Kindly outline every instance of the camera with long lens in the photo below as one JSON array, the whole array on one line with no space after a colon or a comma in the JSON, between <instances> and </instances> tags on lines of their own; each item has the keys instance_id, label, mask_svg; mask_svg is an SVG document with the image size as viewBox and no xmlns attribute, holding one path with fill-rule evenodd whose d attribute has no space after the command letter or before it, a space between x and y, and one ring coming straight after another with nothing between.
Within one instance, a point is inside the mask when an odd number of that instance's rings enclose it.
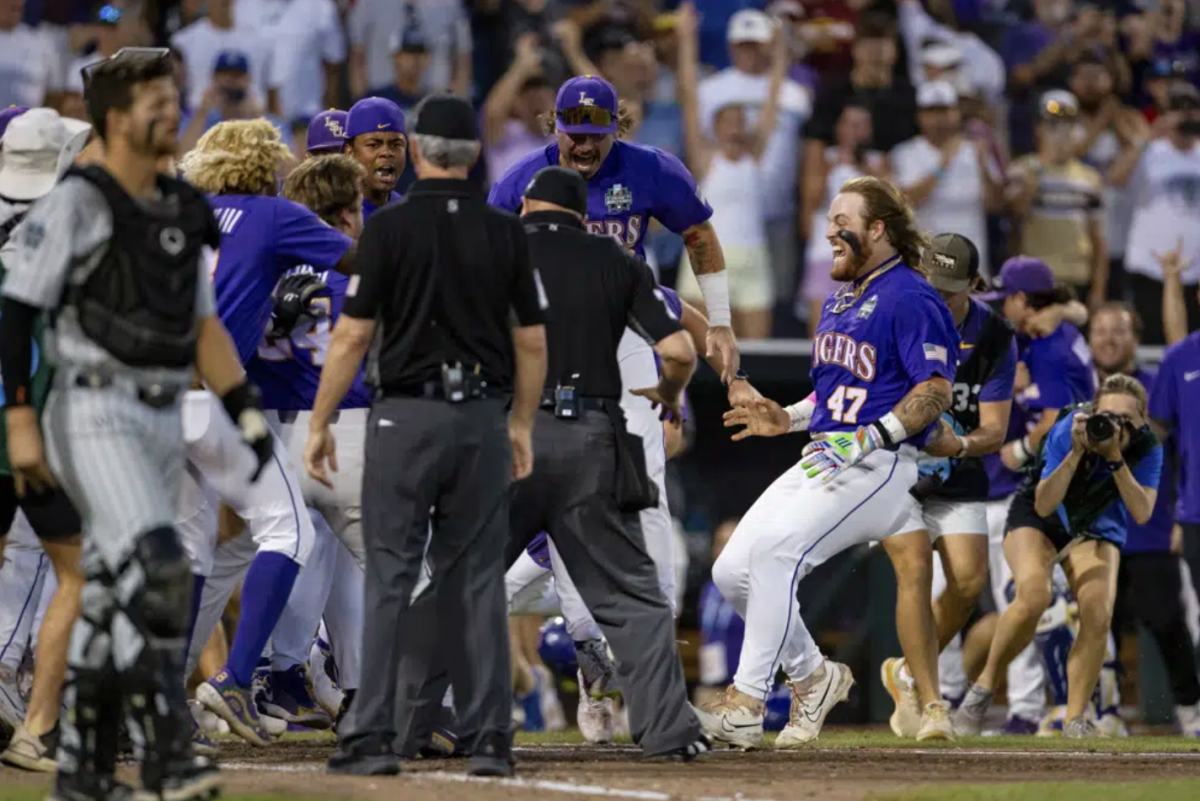
<instances>
[{"instance_id":1,"label":"camera with long lens","mask_svg":"<svg viewBox=\"0 0 1200 801\"><path fill-rule=\"evenodd\" d=\"M1087 439L1092 444L1107 441L1113 437L1123 424L1122 419L1112 413L1102 412L1089 416L1085 423Z\"/></svg>"}]
</instances>

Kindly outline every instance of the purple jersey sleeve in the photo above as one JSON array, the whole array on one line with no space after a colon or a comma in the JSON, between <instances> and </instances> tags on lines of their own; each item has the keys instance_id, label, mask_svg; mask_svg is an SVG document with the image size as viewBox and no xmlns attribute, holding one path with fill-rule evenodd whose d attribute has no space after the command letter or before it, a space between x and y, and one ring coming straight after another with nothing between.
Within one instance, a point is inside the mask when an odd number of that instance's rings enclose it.
<instances>
[{"instance_id":1,"label":"purple jersey sleeve","mask_svg":"<svg viewBox=\"0 0 1200 801\"><path fill-rule=\"evenodd\" d=\"M895 339L897 352L913 386L937 377L944 378L953 383L957 369L959 345L959 338L949 314L942 309L936 308L932 298L917 295L908 297L903 303L898 303L892 317L892 334Z\"/></svg>"},{"instance_id":2,"label":"purple jersey sleeve","mask_svg":"<svg viewBox=\"0 0 1200 801\"><path fill-rule=\"evenodd\" d=\"M541 148L518 161L497 181L493 184L488 197L488 204L515 213L519 213L524 191L538 170L552 163L547 156L547 148Z\"/></svg>"},{"instance_id":3,"label":"purple jersey sleeve","mask_svg":"<svg viewBox=\"0 0 1200 801\"><path fill-rule=\"evenodd\" d=\"M325 223L310 210L300 204L288 201L276 204L275 226L277 255L293 263L307 263L319 270L334 268L353 244L351 239Z\"/></svg>"},{"instance_id":4,"label":"purple jersey sleeve","mask_svg":"<svg viewBox=\"0 0 1200 801\"><path fill-rule=\"evenodd\" d=\"M689 228L706 221L712 216L712 208L702 197L694 178L678 158L661 150L658 154L659 174L654 184L654 203L651 214L673 233L681 234Z\"/></svg>"},{"instance_id":5,"label":"purple jersey sleeve","mask_svg":"<svg viewBox=\"0 0 1200 801\"><path fill-rule=\"evenodd\" d=\"M1015 337L1009 342L1009 347L1003 359L996 367L991 376L981 389L979 399L980 403L1010 401L1013 396L1017 358L1017 346Z\"/></svg>"}]
</instances>

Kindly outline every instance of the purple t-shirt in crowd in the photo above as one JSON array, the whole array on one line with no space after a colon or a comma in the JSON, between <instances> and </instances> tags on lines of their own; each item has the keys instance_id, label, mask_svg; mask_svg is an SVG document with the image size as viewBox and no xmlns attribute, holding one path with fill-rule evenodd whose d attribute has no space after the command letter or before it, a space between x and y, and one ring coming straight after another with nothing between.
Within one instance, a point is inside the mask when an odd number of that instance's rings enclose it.
<instances>
[{"instance_id":1,"label":"purple t-shirt in crowd","mask_svg":"<svg viewBox=\"0 0 1200 801\"><path fill-rule=\"evenodd\" d=\"M644 259L643 238L651 218L656 219L667 229L679 235L692 226L708 221L713 211L700 194L696 182L678 158L657 148L616 140L600 169L588 181L588 212L585 227L591 233L611 236ZM556 143L529 154L518 162L491 188L488 203L518 214L523 194L535 174L545 167L559 165L559 149Z\"/></svg>"},{"instance_id":2,"label":"purple t-shirt in crowd","mask_svg":"<svg viewBox=\"0 0 1200 801\"><path fill-rule=\"evenodd\" d=\"M363 211L363 218L364 224L379 208L383 208L384 206L377 206L370 201L364 196L362 203ZM394 202L401 199L402 196L396 191L391 192L388 200L385 206Z\"/></svg>"},{"instance_id":3,"label":"purple t-shirt in crowd","mask_svg":"<svg viewBox=\"0 0 1200 801\"><path fill-rule=\"evenodd\" d=\"M262 341L256 354L247 365L247 373L261 390L264 408L279 411L305 411L313 408L322 370L327 356L332 330L343 308L349 278L332 270L318 271L310 265L302 265L287 271L286 275L317 273L328 288L328 296L315 298L314 303L325 307L325 316L295 330L290 337L273 342ZM341 409L365 408L370 406L372 397L365 383L361 367L348 392L339 405Z\"/></svg>"},{"instance_id":4,"label":"purple t-shirt in crowd","mask_svg":"<svg viewBox=\"0 0 1200 801\"><path fill-rule=\"evenodd\" d=\"M219 195L209 198L221 232L221 243L213 276L214 288L219 316L232 337L242 363L246 364L254 356L266 330L272 308L271 295L280 278L290 268L306 263L321 270L334 268L352 245L350 238L325 223L306 207L281 197L237 195Z\"/></svg>"},{"instance_id":5,"label":"purple t-shirt in crowd","mask_svg":"<svg viewBox=\"0 0 1200 801\"><path fill-rule=\"evenodd\" d=\"M941 297L920 274L909 268L896 256L890 264L881 265L865 290L852 308L834 314L837 292L826 300L813 346L811 376L817 396L816 408L808 430L813 433L853 430L876 421L888 414L914 386L938 376L953 382L961 349L953 318ZM924 430L909 438L924 442Z\"/></svg>"},{"instance_id":6,"label":"purple t-shirt in crowd","mask_svg":"<svg viewBox=\"0 0 1200 801\"><path fill-rule=\"evenodd\" d=\"M1145 552L1164 552L1170 549L1170 533L1174 523L1174 509L1176 493L1173 459L1169 458L1164 454L1157 498L1150 520L1143 524L1138 524L1131 519L1128 526L1128 535L1123 551L1128 553ZM1139 366L1132 374L1152 396L1156 374Z\"/></svg>"},{"instance_id":7,"label":"purple t-shirt in crowd","mask_svg":"<svg viewBox=\"0 0 1200 801\"><path fill-rule=\"evenodd\" d=\"M1035 339L1022 335L1018 336L1019 360L1027 365L1031 384L1015 398L1006 442L1020 438L1038 423L1044 410L1061 408L1092 399L1096 388L1096 378L1090 351L1082 334L1072 324L1064 323L1047 337ZM1023 475L1008 469L1002 464L999 453L983 457L990 481L989 500L1007 498L1015 491Z\"/></svg>"},{"instance_id":8,"label":"purple t-shirt in crowd","mask_svg":"<svg viewBox=\"0 0 1200 801\"><path fill-rule=\"evenodd\" d=\"M1200 405L1200 332L1194 332L1185 339L1168 348L1161 364L1150 400L1150 416L1168 428L1178 467L1178 499L1175 516L1178 522L1192 524L1200 523L1200 465L1190 463L1200 452L1200 416L1194 412Z\"/></svg>"}]
</instances>

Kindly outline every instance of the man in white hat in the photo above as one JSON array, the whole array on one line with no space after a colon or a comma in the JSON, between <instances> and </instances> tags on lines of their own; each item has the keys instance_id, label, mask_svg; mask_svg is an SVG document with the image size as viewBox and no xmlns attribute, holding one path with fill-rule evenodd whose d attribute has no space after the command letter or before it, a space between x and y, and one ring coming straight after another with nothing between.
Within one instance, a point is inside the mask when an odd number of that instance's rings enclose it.
<instances>
[{"instance_id":1,"label":"man in white hat","mask_svg":"<svg viewBox=\"0 0 1200 801\"><path fill-rule=\"evenodd\" d=\"M4 533L14 530L13 561L26 557L40 564L37 545L28 533L31 528L53 566L58 581L37 638L34 681L29 704L0 760L7 764L33 771L54 772L54 754L71 627L78 613L82 576L79 569L81 520L67 496L57 487L42 485L32 477L10 468L6 426L0 435L6 441L0 450L0 547L3 551ZM0 282L5 274L4 262L10 252L10 240L31 204L53 188L86 144L91 125L72 119L65 119L49 108L33 108L11 119L0 141ZM0 601L0 619L31 613L24 609L37 590L39 572L35 570L5 573ZM49 382L49 368L44 358L34 360L31 407L40 416ZM35 353L42 353L42 328L35 328ZM18 507L29 525L12 526Z\"/></svg>"},{"instance_id":2,"label":"man in white hat","mask_svg":"<svg viewBox=\"0 0 1200 801\"><path fill-rule=\"evenodd\" d=\"M810 116L812 103L808 90L790 78L785 78L779 90L779 108L775 128L762 157L761 166L765 180L763 205L777 301L789 301L793 298L799 256L797 238L797 184L801 127ZM731 17L726 31L732 66L699 82L700 119L710 125L717 109L736 104L742 104L749 126L766 101L770 82L771 44L777 23L764 12L756 9L742 9Z\"/></svg>"}]
</instances>

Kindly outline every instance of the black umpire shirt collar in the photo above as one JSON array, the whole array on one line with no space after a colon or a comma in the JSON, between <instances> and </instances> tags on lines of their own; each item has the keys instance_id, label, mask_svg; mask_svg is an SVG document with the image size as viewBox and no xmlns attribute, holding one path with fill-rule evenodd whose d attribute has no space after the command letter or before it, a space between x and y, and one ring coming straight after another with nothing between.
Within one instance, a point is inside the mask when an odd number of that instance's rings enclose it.
<instances>
[{"instance_id":1,"label":"black umpire shirt collar","mask_svg":"<svg viewBox=\"0 0 1200 801\"><path fill-rule=\"evenodd\" d=\"M546 225L553 224L583 229L583 222L578 216L568 212L547 210L543 211L531 212L522 216L522 222L528 225Z\"/></svg>"},{"instance_id":2,"label":"black umpire shirt collar","mask_svg":"<svg viewBox=\"0 0 1200 801\"><path fill-rule=\"evenodd\" d=\"M409 190L408 196L429 194L466 196L481 195L480 191L473 181L465 179L440 178L436 179L418 179Z\"/></svg>"}]
</instances>

